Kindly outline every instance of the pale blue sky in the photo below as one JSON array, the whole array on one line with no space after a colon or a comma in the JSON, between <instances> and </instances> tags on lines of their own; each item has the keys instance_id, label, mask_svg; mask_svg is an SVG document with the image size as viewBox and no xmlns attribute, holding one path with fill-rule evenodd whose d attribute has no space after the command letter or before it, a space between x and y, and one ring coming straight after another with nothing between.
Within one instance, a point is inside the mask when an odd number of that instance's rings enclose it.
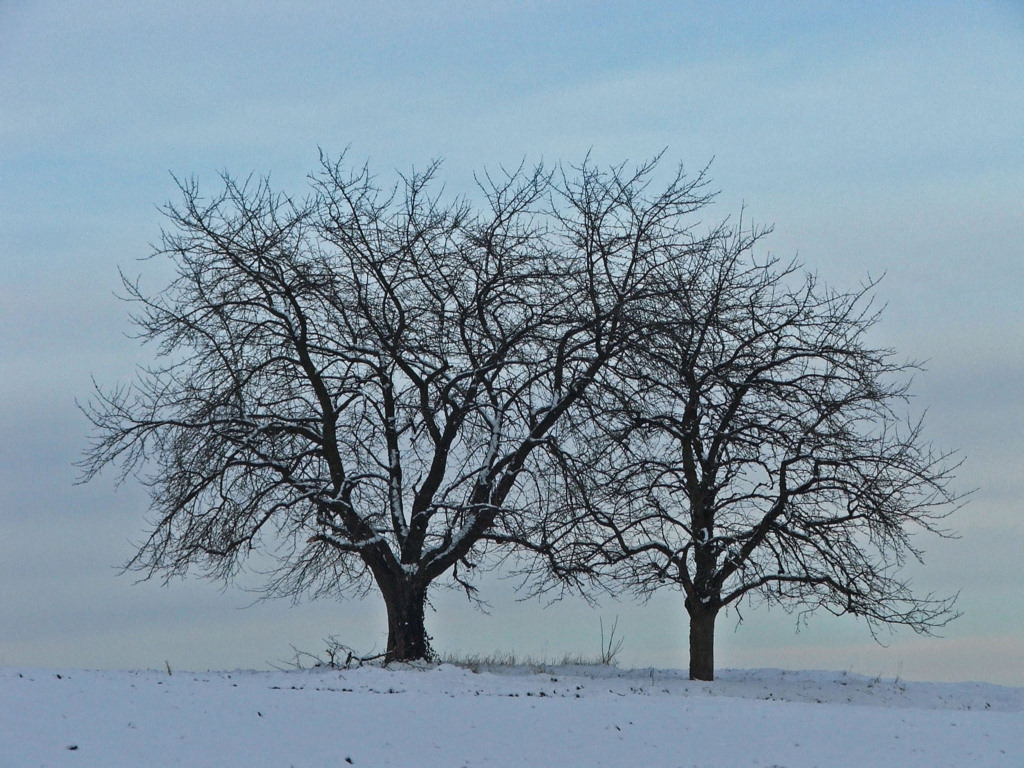
<instances>
[{"instance_id":1,"label":"pale blue sky","mask_svg":"<svg viewBox=\"0 0 1024 768\"><path fill-rule=\"evenodd\" d=\"M86 426L73 401L88 396L90 373L109 385L128 378L147 353L125 337L127 309L112 298L119 266L147 273L136 261L160 235L159 205L175 196L171 172L214 185L217 172L271 174L275 185L299 195L320 148L368 161L383 175L442 157L450 190L467 189L474 171L522 161L642 160L660 151L695 170L709 162L720 197L715 216L738 212L775 228L767 247L784 258L796 256L840 287L886 272L879 295L889 306L877 336L928 367L916 382L914 408L929 409L930 434L939 445L964 450L961 488L979 488L968 508L952 524L964 534L958 542L924 542L929 566L914 573L921 590L961 591L964 616L938 641L901 633L882 649L857 622L820 616L795 635L793 616L748 610L737 633L734 618L720 621L719 665L820 667L936 679L981 679L1024 684L1024 599L1019 564L1024 542L1020 500L1024 495L1024 8L1017 2L898 3L480 2L304 3L98 2L75 4L6 0L0 3L0 556L0 664L66 666L263 666L333 634L362 649L384 645L385 622L378 602L249 605L252 595L191 579L164 588L115 574L144 531L141 489L71 485ZM681 597L666 592L647 605L515 602L509 583L487 583L492 614L478 614L454 593L438 593L428 625L440 650L595 653L599 619L620 618L626 665L685 666L685 625Z\"/></svg>"}]
</instances>

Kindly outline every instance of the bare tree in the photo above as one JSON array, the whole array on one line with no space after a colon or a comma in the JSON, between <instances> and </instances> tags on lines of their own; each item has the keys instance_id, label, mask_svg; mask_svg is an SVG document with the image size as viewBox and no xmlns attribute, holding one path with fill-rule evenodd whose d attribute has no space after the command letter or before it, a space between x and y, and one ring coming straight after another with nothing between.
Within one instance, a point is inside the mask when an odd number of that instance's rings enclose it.
<instances>
[{"instance_id":1,"label":"bare tree","mask_svg":"<svg viewBox=\"0 0 1024 768\"><path fill-rule=\"evenodd\" d=\"M924 442L920 421L909 421L904 411L911 364L898 362L892 350L873 348L867 339L879 315L871 303L872 284L854 293L833 292L793 266L753 258L754 246L763 233L722 227L675 277L670 301L655 307L662 319L650 318L645 343L635 346L615 365L616 382L604 390L603 418L586 451L565 460L585 463L570 475L583 480L574 493L575 515L549 521L543 537L551 546L533 550L556 579L572 581L603 574L646 595L666 585L682 590L689 619L690 677L713 680L715 620L723 608L743 601L775 603L804 612L818 609L865 618L873 631L883 625L903 625L927 633L954 618L953 600L914 595L899 569L911 558L920 559L913 531L948 535L939 525L961 500L949 487L956 463Z\"/></svg>"},{"instance_id":2,"label":"bare tree","mask_svg":"<svg viewBox=\"0 0 1024 768\"><path fill-rule=\"evenodd\" d=\"M520 170L480 183L481 211L462 200L447 202L432 189L436 164L382 191L365 168L349 173L340 161L325 160L304 203L274 193L266 182L239 183L226 176L220 194L204 200L195 182L180 183L183 201L165 208L170 225L156 254L169 259L176 273L169 285L153 294L124 279L141 339L156 344L158 365L142 370L135 385L109 391L98 388L86 410L95 428L83 465L86 480L110 464L151 487L151 533L128 567L169 577L195 566L214 578L232 578L249 555L259 550L276 560L266 585L268 594L349 594L377 586L388 608L387 661L427 658L431 652L423 617L428 591L442 577L472 590L467 570L516 545L533 520L567 508L549 500L544 489L574 485L551 475L572 467L573 440L560 435L561 424L579 424L592 416L606 371L643 337L650 306L669 301L667 280L699 245L680 222L704 204L701 176L689 181L680 171L656 195L648 192L655 164L600 173L587 164L555 174Z\"/></svg>"}]
</instances>

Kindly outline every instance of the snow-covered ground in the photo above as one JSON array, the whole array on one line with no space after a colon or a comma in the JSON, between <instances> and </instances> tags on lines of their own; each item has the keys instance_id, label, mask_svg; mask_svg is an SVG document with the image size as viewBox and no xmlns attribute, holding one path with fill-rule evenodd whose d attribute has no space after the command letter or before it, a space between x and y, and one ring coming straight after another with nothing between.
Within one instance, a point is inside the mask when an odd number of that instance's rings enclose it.
<instances>
[{"instance_id":1,"label":"snow-covered ground","mask_svg":"<svg viewBox=\"0 0 1024 768\"><path fill-rule=\"evenodd\" d=\"M826 672L722 671L715 683L693 683L680 671L588 667L502 668L475 672L448 664L423 668L190 673L0 669L0 766L7 768L46 766L104 767L191 766L301 768L359 766L617 766L785 766L899 766L909 768L1024 766L1024 690L983 684L929 684Z\"/></svg>"}]
</instances>

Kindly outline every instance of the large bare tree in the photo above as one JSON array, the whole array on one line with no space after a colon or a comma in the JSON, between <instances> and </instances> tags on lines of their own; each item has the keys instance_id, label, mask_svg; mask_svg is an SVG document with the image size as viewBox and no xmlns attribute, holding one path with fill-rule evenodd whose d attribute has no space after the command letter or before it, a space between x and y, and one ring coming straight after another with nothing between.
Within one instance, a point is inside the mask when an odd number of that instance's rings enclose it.
<instances>
[{"instance_id":1,"label":"large bare tree","mask_svg":"<svg viewBox=\"0 0 1024 768\"><path fill-rule=\"evenodd\" d=\"M690 676L695 679L714 679L714 624L722 609L742 601L776 603L803 612L818 609L865 618L870 626L903 625L928 633L954 617L953 600L914 594L900 570L909 559L921 559L914 532L946 534L941 523L961 499L949 486L956 464L947 453L936 453L924 439L920 422L907 418L906 395L912 365L869 342L879 314L871 303L872 284L852 293L835 292L793 266L754 256L761 233L723 225L674 276L669 302L657 302L644 344L633 346L615 366L616 381L602 391L601 419L584 452L562 458L585 463L568 474L581 480L572 493L575 515L552 518L522 539L546 542L533 550L544 564L532 568L578 584L588 576L606 576L645 595L665 586L682 590L689 619Z\"/></svg>"},{"instance_id":2,"label":"large bare tree","mask_svg":"<svg viewBox=\"0 0 1024 768\"><path fill-rule=\"evenodd\" d=\"M576 487L577 481L558 474L580 465L567 459L584 442L574 436L606 399L607 374L646 333L651 308L670 303L671 280L704 245L691 231L693 213L704 205L703 180L678 173L651 192L656 164L598 172L590 163L552 173L519 170L479 184L479 206L435 192L436 164L383 190L366 171L324 158L309 197L300 203L274 192L266 181L241 183L225 176L222 191L205 199L194 181L180 184L182 201L166 207L168 226L156 255L169 260L175 275L167 286L147 292L137 280L123 280L141 339L154 344L157 359L131 386L97 391L86 410L96 428L83 464L86 479L113 464L124 478L136 475L151 488L151 532L129 566L149 575L180 575L193 566L216 578L231 578L254 551L271 556L277 564L266 584L268 594L349 594L377 586L388 608L387 661L426 658L431 652L423 614L428 591L440 579L470 587L467 569L521 543L523 533L570 510L551 489Z\"/></svg>"}]
</instances>

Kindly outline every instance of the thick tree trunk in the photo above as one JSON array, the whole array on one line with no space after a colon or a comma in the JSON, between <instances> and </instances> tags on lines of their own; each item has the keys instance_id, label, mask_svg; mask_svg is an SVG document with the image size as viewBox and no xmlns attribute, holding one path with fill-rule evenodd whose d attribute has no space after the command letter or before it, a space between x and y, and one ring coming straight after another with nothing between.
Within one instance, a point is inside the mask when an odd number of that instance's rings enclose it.
<instances>
[{"instance_id":1,"label":"thick tree trunk","mask_svg":"<svg viewBox=\"0 0 1024 768\"><path fill-rule=\"evenodd\" d=\"M433 656L425 626L426 586L412 581L396 581L387 586L381 585L381 590L386 604L388 617L388 638L384 663L429 659Z\"/></svg>"},{"instance_id":2,"label":"thick tree trunk","mask_svg":"<svg viewBox=\"0 0 1024 768\"><path fill-rule=\"evenodd\" d=\"M714 639L715 623L719 607L707 607L688 599L686 605L690 620L689 637L689 647L690 653L689 674L690 680L714 681Z\"/></svg>"}]
</instances>

